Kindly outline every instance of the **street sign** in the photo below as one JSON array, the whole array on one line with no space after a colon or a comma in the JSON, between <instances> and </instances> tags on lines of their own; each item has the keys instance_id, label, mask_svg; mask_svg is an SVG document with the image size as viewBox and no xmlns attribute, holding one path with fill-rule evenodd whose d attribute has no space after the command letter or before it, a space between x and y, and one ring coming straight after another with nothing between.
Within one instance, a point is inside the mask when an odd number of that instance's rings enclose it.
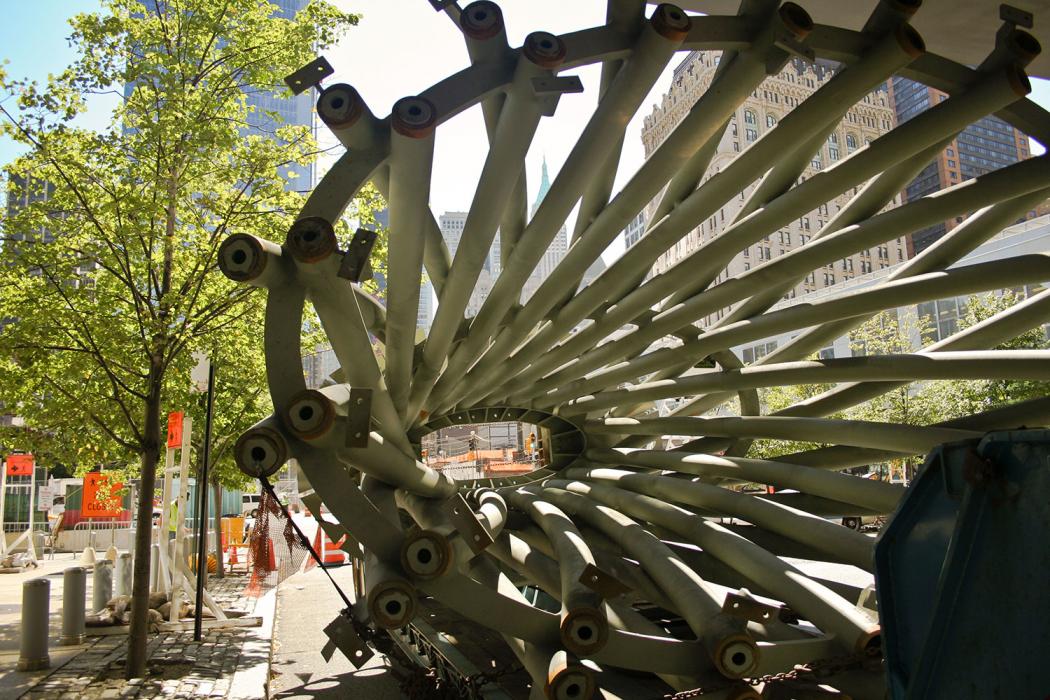
<instances>
[{"instance_id":1,"label":"street sign","mask_svg":"<svg viewBox=\"0 0 1050 700\"><path fill-rule=\"evenodd\" d=\"M191 371L191 390L195 393L206 393L208 386L209 367L210 363L207 354L201 351L193 351L192 358L198 362Z\"/></svg>"},{"instance_id":2,"label":"street sign","mask_svg":"<svg viewBox=\"0 0 1050 700\"><path fill-rule=\"evenodd\" d=\"M84 475L82 510L81 515L86 518L103 517L117 517L123 512L122 499L114 495L123 488L123 484L119 482L111 483L109 475L101 472L93 472Z\"/></svg>"},{"instance_id":3,"label":"street sign","mask_svg":"<svg viewBox=\"0 0 1050 700\"><path fill-rule=\"evenodd\" d=\"M169 412L168 419L167 448L178 448L182 446L183 424L184 412Z\"/></svg>"},{"instance_id":4,"label":"street sign","mask_svg":"<svg viewBox=\"0 0 1050 700\"><path fill-rule=\"evenodd\" d=\"M54 504L54 498L56 494L55 489L51 484L45 484L38 487L38 510L51 510Z\"/></svg>"},{"instance_id":5,"label":"street sign","mask_svg":"<svg viewBox=\"0 0 1050 700\"><path fill-rule=\"evenodd\" d=\"M35 460L33 454L12 454L7 456L6 465L6 472L8 476L28 476L32 475L35 464Z\"/></svg>"}]
</instances>

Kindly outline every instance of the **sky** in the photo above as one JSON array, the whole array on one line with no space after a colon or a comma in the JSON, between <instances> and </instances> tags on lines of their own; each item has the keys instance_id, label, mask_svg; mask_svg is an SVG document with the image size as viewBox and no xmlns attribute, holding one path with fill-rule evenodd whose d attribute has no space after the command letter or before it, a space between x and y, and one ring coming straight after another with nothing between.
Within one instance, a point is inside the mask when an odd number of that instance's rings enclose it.
<instances>
[{"instance_id":1,"label":"sky","mask_svg":"<svg viewBox=\"0 0 1050 700\"><path fill-rule=\"evenodd\" d=\"M355 86L376 116L385 116L398 98L417 94L469 64L462 37L446 14L434 11L427 0L333 0L342 9L362 14L361 23L347 34L339 45L324 52L336 72L326 83L345 82ZM0 25L0 53L9 76L45 79L48 73L62 70L74 56L65 38L69 35L68 17L97 8L99 0L37 0L33 2L3 0L4 20ZM488 147L479 107L474 107L442 125L437 132L430 205L435 213L469 208ZM530 203L535 197L541 162L545 157L554 178L596 102L599 68L595 66L573 71L584 82L584 93L563 95L555 116L542 119L526 161ZM500 0L510 43L518 47L527 33L540 29L558 34L603 23L606 3L600 0ZM619 189L644 160L640 136L642 121L669 86L676 57L662 74L629 126L615 188ZM107 105L104 99L90 104L85 125L104 126ZM1050 107L1050 81L1033 80L1032 100ZM18 155L13 143L0 139L0 165ZM605 254L607 262L622 251L620 241ZM334 139L321 132L322 145L335 145Z\"/></svg>"}]
</instances>

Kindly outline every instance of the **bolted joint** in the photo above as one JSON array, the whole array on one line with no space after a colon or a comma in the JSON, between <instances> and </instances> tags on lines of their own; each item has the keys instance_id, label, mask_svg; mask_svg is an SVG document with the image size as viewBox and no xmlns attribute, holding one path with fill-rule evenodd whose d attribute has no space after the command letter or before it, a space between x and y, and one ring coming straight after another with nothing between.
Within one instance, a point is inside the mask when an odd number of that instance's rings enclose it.
<instances>
[{"instance_id":1,"label":"bolted joint","mask_svg":"<svg viewBox=\"0 0 1050 700\"><path fill-rule=\"evenodd\" d=\"M336 413L333 402L321 392L313 389L307 389L296 394L292 397L284 414L284 423L296 438L307 440L314 440L328 433L331 429L335 421Z\"/></svg>"},{"instance_id":2,"label":"bolted joint","mask_svg":"<svg viewBox=\"0 0 1050 700\"><path fill-rule=\"evenodd\" d=\"M567 51L565 44L558 36L547 32L539 31L530 34L526 37L523 47L523 52L526 58L533 63L545 69L553 69L561 65L565 58Z\"/></svg>"},{"instance_id":3,"label":"bolted joint","mask_svg":"<svg viewBox=\"0 0 1050 700\"><path fill-rule=\"evenodd\" d=\"M399 100L394 104L391 115L391 127L400 135L411 138L420 139L430 136L435 131L437 120L437 111L435 105L425 98L419 97L406 97Z\"/></svg>"},{"instance_id":4,"label":"bolted joint","mask_svg":"<svg viewBox=\"0 0 1050 700\"><path fill-rule=\"evenodd\" d=\"M605 645L608 639L608 624L604 615L598 609L587 607L571 609L562 619L560 627L560 638L565 649L581 657L593 655L600 651Z\"/></svg>"},{"instance_id":5,"label":"bolted joint","mask_svg":"<svg viewBox=\"0 0 1050 700\"><path fill-rule=\"evenodd\" d=\"M679 42L685 39L692 25L690 17L680 8L670 3L663 3L657 6L650 18L650 22L654 30L663 37L671 41Z\"/></svg>"},{"instance_id":6,"label":"bolted joint","mask_svg":"<svg viewBox=\"0 0 1050 700\"><path fill-rule=\"evenodd\" d=\"M222 273L231 280L239 282L247 282L258 278L265 270L269 256L273 254L280 255L280 250L277 245L248 234L234 234L225 239L220 246L218 256L218 264Z\"/></svg>"},{"instance_id":7,"label":"bolted joint","mask_svg":"<svg viewBox=\"0 0 1050 700\"><path fill-rule=\"evenodd\" d=\"M235 444L234 455L238 468L245 474L254 478L269 477L278 471L288 459L288 447L282 435L277 431L261 425L257 425L242 434Z\"/></svg>"},{"instance_id":8,"label":"bolted joint","mask_svg":"<svg viewBox=\"0 0 1050 700\"><path fill-rule=\"evenodd\" d=\"M365 110L365 104L357 90L348 84L337 84L325 90L318 99L316 107L318 115L323 122L332 129L345 129L356 123Z\"/></svg>"},{"instance_id":9,"label":"bolted joint","mask_svg":"<svg viewBox=\"0 0 1050 700\"><path fill-rule=\"evenodd\" d=\"M497 4L488 0L480 0L467 6L461 14L460 23L463 33L468 37L475 40L487 40L498 36L504 27L502 12Z\"/></svg>"},{"instance_id":10,"label":"bolted joint","mask_svg":"<svg viewBox=\"0 0 1050 700\"><path fill-rule=\"evenodd\" d=\"M453 557L451 545L446 537L437 532L429 530L417 530L407 535L402 545L400 556L402 566L405 571L413 577L420 580L430 580L440 577L448 571Z\"/></svg>"},{"instance_id":11,"label":"bolted joint","mask_svg":"<svg viewBox=\"0 0 1050 700\"><path fill-rule=\"evenodd\" d=\"M286 238L286 246L297 261L308 263L316 263L330 256L338 250L338 244L332 224L323 218L317 217L305 217L294 222L289 231Z\"/></svg>"},{"instance_id":12,"label":"bolted joint","mask_svg":"<svg viewBox=\"0 0 1050 700\"><path fill-rule=\"evenodd\" d=\"M368 609L372 619L377 626L386 629L398 629L408 624L415 615L416 605L416 597L414 589L406 582L394 579L378 583L370 591L367 598Z\"/></svg>"}]
</instances>

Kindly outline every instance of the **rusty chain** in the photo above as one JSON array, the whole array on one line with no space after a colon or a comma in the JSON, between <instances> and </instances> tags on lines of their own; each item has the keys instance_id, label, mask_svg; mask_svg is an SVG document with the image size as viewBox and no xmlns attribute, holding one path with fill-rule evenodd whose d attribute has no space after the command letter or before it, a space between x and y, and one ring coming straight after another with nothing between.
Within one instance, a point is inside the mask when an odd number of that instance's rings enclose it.
<instances>
[{"instance_id":1,"label":"rusty chain","mask_svg":"<svg viewBox=\"0 0 1050 700\"><path fill-rule=\"evenodd\" d=\"M709 685L661 696L663 700L686 700L733 688L746 684L751 686L785 684L800 682L822 683L831 677L845 672L859 669L872 670L872 664L881 665L881 656L872 657L862 652L852 654L827 658L797 665L789 671L733 681L727 681L713 685Z\"/></svg>"}]
</instances>

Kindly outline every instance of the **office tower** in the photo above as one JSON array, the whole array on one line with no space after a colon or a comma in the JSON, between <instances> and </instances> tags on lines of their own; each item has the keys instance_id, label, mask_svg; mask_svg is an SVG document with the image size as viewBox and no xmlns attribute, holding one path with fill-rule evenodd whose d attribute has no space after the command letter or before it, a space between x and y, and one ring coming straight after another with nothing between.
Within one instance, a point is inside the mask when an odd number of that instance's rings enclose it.
<instances>
[{"instance_id":1,"label":"office tower","mask_svg":"<svg viewBox=\"0 0 1050 700\"><path fill-rule=\"evenodd\" d=\"M1004 167L1030 157L1028 138L1005 121L989 115L966 127L944 149L906 188L905 201L909 201ZM947 93L918 82L895 76L890 83L889 93L898 123L902 124L949 97ZM961 216L912 233L909 240L910 256L921 252L963 220Z\"/></svg>"}]
</instances>

